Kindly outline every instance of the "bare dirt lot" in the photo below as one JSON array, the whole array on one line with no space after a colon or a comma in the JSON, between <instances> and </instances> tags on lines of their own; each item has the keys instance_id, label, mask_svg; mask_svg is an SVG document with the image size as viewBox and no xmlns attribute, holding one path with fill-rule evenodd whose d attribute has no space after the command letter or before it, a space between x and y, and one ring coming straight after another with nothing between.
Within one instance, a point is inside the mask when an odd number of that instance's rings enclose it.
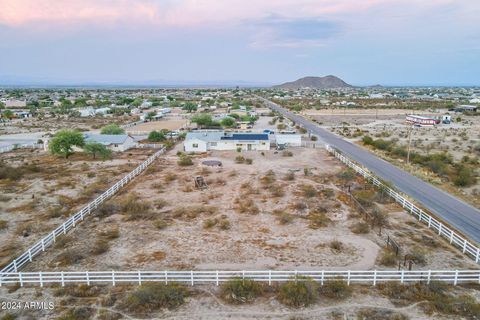
<instances>
[{"instance_id":1,"label":"bare dirt lot","mask_svg":"<svg viewBox=\"0 0 480 320\"><path fill-rule=\"evenodd\" d=\"M1 265L8 263L15 254L21 253L27 246L31 245L49 232L68 216L75 212L105 190L112 184L132 170L153 151L147 149L134 150L121 154L114 154L112 160L103 161L99 160L93 161L91 157L81 153L77 153L66 159L56 157L39 150L20 149L12 152L0 154L0 166L2 178L0 180L0 221Z\"/></svg>"},{"instance_id":2,"label":"bare dirt lot","mask_svg":"<svg viewBox=\"0 0 480 320\"><path fill-rule=\"evenodd\" d=\"M146 132L155 131L153 130L159 131L163 129L170 130L177 130L184 127L187 124L187 120L179 117L168 117L170 118L165 118L157 121L153 121L144 123L138 125L127 129L127 132L145 131Z\"/></svg>"},{"instance_id":3,"label":"bare dirt lot","mask_svg":"<svg viewBox=\"0 0 480 320\"><path fill-rule=\"evenodd\" d=\"M150 167L145 175L138 178L101 210L98 216L87 221L70 235L62 246L40 257L30 266L29 270L71 270L94 269L98 270L161 269L310 269L371 269L388 265L394 268L403 255L385 262L384 237L386 231L400 243L404 254L411 253L420 257L416 268L476 268L475 264L455 251L424 227L416 224L413 219L394 204L384 201L376 206L388 215L388 222L383 228L382 235L378 235L378 230L361 224L362 220L346 194L339 189L337 176L344 168L323 150L298 148L290 150L292 155L270 151L263 156L259 153L216 152L194 157L192 166L178 166L179 156L172 150ZM208 189L200 190L194 187L195 176L203 176L208 185ZM219 168L207 168L200 163L206 159L222 161L223 166ZM361 192L362 185L357 183L362 198L375 197L375 191ZM252 164L240 163L238 156L252 160Z\"/></svg>"}]
</instances>

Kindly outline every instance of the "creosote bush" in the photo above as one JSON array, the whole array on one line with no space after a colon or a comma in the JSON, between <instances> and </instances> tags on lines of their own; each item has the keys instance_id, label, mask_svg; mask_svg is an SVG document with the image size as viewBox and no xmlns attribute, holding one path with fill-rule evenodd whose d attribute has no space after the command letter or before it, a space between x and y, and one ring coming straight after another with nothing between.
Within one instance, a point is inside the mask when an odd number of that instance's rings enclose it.
<instances>
[{"instance_id":1,"label":"creosote bush","mask_svg":"<svg viewBox=\"0 0 480 320\"><path fill-rule=\"evenodd\" d=\"M332 280L324 281L324 285L320 287L320 295L333 299L345 299L351 296L352 292L352 287L347 284L347 282L341 279L336 279Z\"/></svg>"},{"instance_id":2,"label":"creosote bush","mask_svg":"<svg viewBox=\"0 0 480 320\"><path fill-rule=\"evenodd\" d=\"M277 298L281 303L291 307L299 308L308 306L316 301L318 297L318 285L315 281L310 278L306 277L297 277L296 279L292 280L286 282L280 286Z\"/></svg>"},{"instance_id":3,"label":"creosote bush","mask_svg":"<svg viewBox=\"0 0 480 320\"><path fill-rule=\"evenodd\" d=\"M380 253L377 259L378 264L385 266L392 267L396 266L398 261L397 257L393 251L387 248L384 248Z\"/></svg>"},{"instance_id":4,"label":"creosote bush","mask_svg":"<svg viewBox=\"0 0 480 320\"><path fill-rule=\"evenodd\" d=\"M192 166L193 164L192 158L190 156L181 154L180 158L177 163L178 163L179 166Z\"/></svg>"},{"instance_id":5,"label":"creosote bush","mask_svg":"<svg viewBox=\"0 0 480 320\"><path fill-rule=\"evenodd\" d=\"M129 295L128 296L123 303L123 307L129 311L141 313L147 313L165 308L169 309L173 309L183 304L185 299L188 295L188 290L184 287L178 284L170 284L166 285L162 283L149 283L141 286Z\"/></svg>"},{"instance_id":6,"label":"creosote bush","mask_svg":"<svg viewBox=\"0 0 480 320\"><path fill-rule=\"evenodd\" d=\"M351 226L350 229L353 233L358 234L365 234L369 233L370 229L369 224L365 222L361 221L362 222L358 222Z\"/></svg>"},{"instance_id":7,"label":"creosote bush","mask_svg":"<svg viewBox=\"0 0 480 320\"><path fill-rule=\"evenodd\" d=\"M222 299L230 303L235 304L241 304L248 303L253 301L259 296L263 293L263 288L261 284L252 280L248 279L234 278L222 284L221 291L221 295Z\"/></svg>"}]
</instances>

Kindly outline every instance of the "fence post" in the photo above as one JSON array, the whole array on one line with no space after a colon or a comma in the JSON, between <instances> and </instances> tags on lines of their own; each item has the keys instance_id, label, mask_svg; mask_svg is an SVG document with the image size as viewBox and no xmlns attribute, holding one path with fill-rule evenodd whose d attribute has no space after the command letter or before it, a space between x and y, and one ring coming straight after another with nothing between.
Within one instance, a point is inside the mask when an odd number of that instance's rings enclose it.
<instances>
[{"instance_id":1,"label":"fence post","mask_svg":"<svg viewBox=\"0 0 480 320\"><path fill-rule=\"evenodd\" d=\"M62 270L61 275L61 279L62 287L64 287L65 286L64 273Z\"/></svg>"},{"instance_id":2,"label":"fence post","mask_svg":"<svg viewBox=\"0 0 480 320\"><path fill-rule=\"evenodd\" d=\"M377 278L376 280L377 273L377 270L374 270L373 285L374 286L376 286L376 282Z\"/></svg>"},{"instance_id":3,"label":"fence post","mask_svg":"<svg viewBox=\"0 0 480 320\"><path fill-rule=\"evenodd\" d=\"M455 273L454 281L454 285L456 286L458 281L458 270L456 270Z\"/></svg>"},{"instance_id":4,"label":"fence post","mask_svg":"<svg viewBox=\"0 0 480 320\"><path fill-rule=\"evenodd\" d=\"M14 272L15 272L19 271L17 270L17 266L16 259L13 260Z\"/></svg>"},{"instance_id":5,"label":"fence post","mask_svg":"<svg viewBox=\"0 0 480 320\"><path fill-rule=\"evenodd\" d=\"M454 234L453 230L451 230L449 242L450 242L451 245L453 241Z\"/></svg>"},{"instance_id":6,"label":"fence post","mask_svg":"<svg viewBox=\"0 0 480 320\"><path fill-rule=\"evenodd\" d=\"M477 248L476 261L477 264L480 260L480 248Z\"/></svg>"},{"instance_id":7,"label":"fence post","mask_svg":"<svg viewBox=\"0 0 480 320\"><path fill-rule=\"evenodd\" d=\"M464 241L463 249L462 253L465 253L467 245L467 241L465 238ZM452 232L453 234L453 231Z\"/></svg>"},{"instance_id":8,"label":"fence post","mask_svg":"<svg viewBox=\"0 0 480 320\"><path fill-rule=\"evenodd\" d=\"M433 216L429 215L428 224L428 228L432 227L431 226L432 217Z\"/></svg>"},{"instance_id":9,"label":"fence post","mask_svg":"<svg viewBox=\"0 0 480 320\"><path fill-rule=\"evenodd\" d=\"M112 271L112 285L115 286L115 274L113 270Z\"/></svg>"},{"instance_id":10,"label":"fence post","mask_svg":"<svg viewBox=\"0 0 480 320\"><path fill-rule=\"evenodd\" d=\"M269 286L271 286L272 282L271 274L271 270L269 270L269 279L268 277Z\"/></svg>"},{"instance_id":11,"label":"fence post","mask_svg":"<svg viewBox=\"0 0 480 320\"><path fill-rule=\"evenodd\" d=\"M324 284L324 270L322 270L321 275L321 286L325 285Z\"/></svg>"},{"instance_id":12,"label":"fence post","mask_svg":"<svg viewBox=\"0 0 480 320\"><path fill-rule=\"evenodd\" d=\"M405 283L404 282L404 271L406 270L402 270L401 273L401 284Z\"/></svg>"},{"instance_id":13,"label":"fence post","mask_svg":"<svg viewBox=\"0 0 480 320\"><path fill-rule=\"evenodd\" d=\"M428 285L430 283L431 275L431 270L428 270L427 283Z\"/></svg>"},{"instance_id":14,"label":"fence post","mask_svg":"<svg viewBox=\"0 0 480 320\"><path fill-rule=\"evenodd\" d=\"M216 272L216 286L219 286L219 273L217 269Z\"/></svg>"},{"instance_id":15,"label":"fence post","mask_svg":"<svg viewBox=\"0 0 480 320\"><path fill-rule=\"evenodd\" d=\"M443 226L440 222L439 225L438 235L441 235L442 230L442 226Z\"/></svg>"},{"instance_id":16,"label":"fence post","mask_svg":"<svg viewBox=\"0 0 480 320\"><path fill-rule=\"evenodd\" d=\"M194 281L193 270L191 270L191 286L194 286Z\"/></svg>"},{"instance_id":17,"label":"fence post","mask_svg":"<svg viewBox=\"0 0 480 320\"><path fill-rule=\"evenodd\" d=\"M42 272L39 272L39 278L40 286L43 287L43 281Z\"/></svg>"},{"instance_id":18,"label":"fence post","mask_svg":"<svg viewBox=\"0 0 480 320\"><path fill-rule=\"evenodd\" d=\"M86 272L86 277L87 285L90 286L89 272L87 270Z\"/></svg>"},{"instance_id":19,"label":"fence post","mask_svg":"<svg viewBox=\"0 0 480 320\"><path fill-rule=\"evenodd\" d=\"M23 287L23 282L22 273L21 272L17 274L19 275L20 286Z\"/></svg>"},{"instance_id":20,"label":"fence post","mask_svg":"<svg viewBox=\"0 0 480 320\"><path fill-rule=\"evenodd\" d=\"M347 277L347 285L350 285L350 270L348 270Z\"/></svg>"},{"instance_id":21,"label":"fence post","mask_svg":"<svg viewBox=\"0 0 480 320\"><path fill-rule=\"evenodd\" d=\"M166 269L164 272L165 282L165 284L168 284L168 277Z\"/></svg>"},{"instance_id":22,"label":"fence post","mask_svg":"<svg viewBox=\"0 0 480 320\"><path fill-rule=\"evenodd\" d=\"M28 250L29 261L32 262L32 258L31 249Z\"/></svg>"}]
</instances>

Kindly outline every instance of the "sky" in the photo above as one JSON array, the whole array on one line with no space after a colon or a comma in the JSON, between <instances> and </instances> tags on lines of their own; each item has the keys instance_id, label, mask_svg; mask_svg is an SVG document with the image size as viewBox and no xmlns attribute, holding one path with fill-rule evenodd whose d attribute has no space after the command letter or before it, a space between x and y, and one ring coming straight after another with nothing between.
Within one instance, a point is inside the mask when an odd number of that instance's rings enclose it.
<instances>
[{"instance_id":1,"label":"sky","mask_svg":"<svg viewBox=\"0 0 480 320\"><path fill-rule=\"evenodd\" d=\"M0 83L10 82L103 83L143 84L152 83L225 83L276 84L306 76L321 76L333 74L354 85L480 85L480 1L474 0L0 0Z\"/></svg>"}]
</instances>

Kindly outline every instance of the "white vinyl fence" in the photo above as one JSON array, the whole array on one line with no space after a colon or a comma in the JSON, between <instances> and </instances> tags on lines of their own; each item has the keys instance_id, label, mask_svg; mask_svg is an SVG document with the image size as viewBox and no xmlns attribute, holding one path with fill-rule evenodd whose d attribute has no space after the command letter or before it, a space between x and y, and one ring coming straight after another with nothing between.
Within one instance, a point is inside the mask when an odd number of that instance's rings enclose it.
<instances>
[{"instance_id":1,"label":"white vinyl fence","mask_svg":"<svg viewBox=\"0 0 480 320\"><path fill-rule=\"evenodd\" d=\"M413 215L417 217L419 221L425 223L429 228L434 230L440 236L448 240L452 245L460 250L469 257L473 259L476 263L480 263L480 249L476 246L447 226L428 214L394 190L381 182L381 181L332 147L326 144L326 149L337 158L376 186L381 188L398 203L409 212Z\"/></svg>"},{"instance_id":2,"label":"white vinyl fence","mask_svg":"<svg viewBox=\"0 0 480 320\"><path fill-rule=\"evenodd\" d=\"M391 282L410 283L438 281L455 285L463 283L480 283L480 270L448 270L400 271L380 270L358 271L333 271L329 270L315 271L283 271L267 270L265 271L100 271L68 272L29 272L0 274L0 285L37 285L41 286L55 284L60 284L64 286L68 284L99 284L114 285L123 283L140 285L147 282L158 282L167 284L173 282L191 285L200 284L219 284L234 278L248 279L261 282L266 282L270 285L274 282L284 282L294 279L301 282L303 277L308 277L318 282L322 285L327 281L340 279L346 281L348 285L355 283L360 284L370 284L374 286L379 283Z\"/></svg>"},{"instance_id":3,"label":"white vinyl fence","mask_svg":"<svg viewBox=\"0 0 480 320\"><path fill-rule=\"evenodd\" d=\"M57 238L65 234L79 223L83 221L85 217L89 215L101 204L106 200L115 194L125 185L142 172L158 157L166 151L162 148L146 160L135 169L86 206L76 213L68 218L65 222L39 241L1 270L0 273L5 273L16 272L27 263L31 262L33 258L42 252L48 247L55 243Z\"/></svg>"},{"instance_id":4,"label":"white vinyl fence","mask_svg":"<svg viewBox=\"0 0 480 320\"><path fill-rule=\"evenodd\" d=\"M29 144L18 144L1 147L0 148L0 153L3 153L11 151L16 149L23 148L41 149L45 148L43 144L31 143L27 143Z\"/></svg>"}]
</instances>

